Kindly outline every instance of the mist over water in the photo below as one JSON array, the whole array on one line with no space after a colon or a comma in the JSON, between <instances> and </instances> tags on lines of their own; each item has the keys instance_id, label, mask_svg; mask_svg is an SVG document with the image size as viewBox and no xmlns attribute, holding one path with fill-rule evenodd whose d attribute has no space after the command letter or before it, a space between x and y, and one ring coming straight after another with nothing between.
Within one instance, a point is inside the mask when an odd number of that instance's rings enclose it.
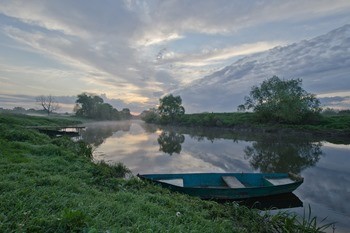
<instances>
[{"instance_id":1,"label":"mist over water","mask_svg":"<svg viewBox=\"0 0 350 233\"><path fill-rule=\"evenodd\" d=\"M350 232L350 204L348 200L350 196L350 139L335 145L332 139L313 138L306 135L273 133L269 134L245 133L239 133L229 130L173 127L161 127L134 120L136 121L102 122L86 124L86 130L82 136L84 140L94 146L94 160L102 160L111 164L121 162L131 169L134 174L151 173L178 173L201 172L290 172L299 173L305 178L303 183L294 193L303 202L304 208L296 208L290 209L302 216L305 208L310 204L312 211L320 220L328 216L327 222L337 222L335 232Z\"/></svg>"}]
</instances>

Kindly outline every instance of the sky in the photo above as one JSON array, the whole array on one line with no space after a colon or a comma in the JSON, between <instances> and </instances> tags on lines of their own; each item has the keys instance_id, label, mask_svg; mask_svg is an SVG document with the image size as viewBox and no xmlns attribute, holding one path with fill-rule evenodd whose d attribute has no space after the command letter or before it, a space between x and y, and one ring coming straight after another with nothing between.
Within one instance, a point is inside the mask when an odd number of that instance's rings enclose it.
<instances>
[{"instance_id":1,"label":"sky","mask_svg":"<svg viewBox=\"0 0 350 233\"><path fill-rule=\"evenodd\" d=\"M245 1L225 0L165 0L103 0L99 1L85 0L30 0L0 0L0 107L7 108L18 106L29 108L40 108L35 102L35 97L41 95L54 95L61 105L61 111L71 112L77 95L84 92L100 95L119 110L126 107L135 113L156 106L162 96L190 85L201 78L221 69L247 55L268 50L274 47L287 45L324 34L336 28L350 23L350 0L296 0L292 1L270 0Z\"/></svg>"}]
</instances>

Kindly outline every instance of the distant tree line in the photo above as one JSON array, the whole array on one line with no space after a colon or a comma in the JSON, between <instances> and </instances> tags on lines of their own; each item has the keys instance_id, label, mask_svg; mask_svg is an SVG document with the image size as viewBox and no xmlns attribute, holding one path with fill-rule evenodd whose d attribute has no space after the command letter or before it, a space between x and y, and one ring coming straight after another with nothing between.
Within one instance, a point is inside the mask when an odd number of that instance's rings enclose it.
<instances>
[{"instance_id":1,"label":"distant tree line","mask_svg":"<svg viewBox=\"0 0 350 233\"><path fill-rule=\"evenodd\" d=\"M0 107L0 113L7 113L24 114L47 114L47 112L42 109L38 110L33 108L26 109L22 107L17 107L19 106L15 107L11 109L5 109Z\"/></svg>"},{"instance_id":2,"label":"distant tree line","mask_svg":"<svg viewBox=\"0 0 350 233\"><path fill-rule=\"evenodd\" d=\"M76 116L81 117L97 120L122 120L131 119L132 117L129 109L125 108L120 111L112 107L112 105L105 103L103 99L99 96L93 94L83 93L77 96L76 104L73 110ZM15 107L12 109L5 109L0 107L0 113L8 113L31 114L48 114L46 115L56 114L55 112L61 108L57 100L51 95L45 96L44 95L36 97L36 103L41 106L41 109L39 110L31 108L30 109L26 109L22 107Z\"/></svg>"},{"instance_id":3,"label":"distant tree line","mask_svg":"<svg viewBox=\"0 0 350 233\"><path fill-rule=\"evenodd\" d=\"M131 118L131 114L129 108L125 108L120 111L116 109L111 105L107 103L104 103L103 99L99 96L91 94L83 93L79 95L74 108L75 116L82 117L97 120L123 120Z\"/></svg>"}]
</instances>

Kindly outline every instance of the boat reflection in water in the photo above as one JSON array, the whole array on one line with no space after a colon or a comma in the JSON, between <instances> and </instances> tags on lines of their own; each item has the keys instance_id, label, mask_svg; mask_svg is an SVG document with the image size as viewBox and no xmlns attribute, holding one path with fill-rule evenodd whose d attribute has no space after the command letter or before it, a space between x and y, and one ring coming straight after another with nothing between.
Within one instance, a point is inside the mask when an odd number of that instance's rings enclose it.
<instances>
[{"instance_id":1,"label":"boat reflection in water","mask_svg":"<svg viewBox=\"0 0 350 233\"><path fill-rule=\"evenodd\" d=\"M251 198L239 201L235 201L240 205L243 205L249 208L252 208L261 210L282 209L295 208L299 207L303 207L303 202L293 193L289 193L285 194L281 194L272 196L256 198ZM223 203L232 202L232 200L220 200L219 203Z\"/></svg>"}]
</instances>

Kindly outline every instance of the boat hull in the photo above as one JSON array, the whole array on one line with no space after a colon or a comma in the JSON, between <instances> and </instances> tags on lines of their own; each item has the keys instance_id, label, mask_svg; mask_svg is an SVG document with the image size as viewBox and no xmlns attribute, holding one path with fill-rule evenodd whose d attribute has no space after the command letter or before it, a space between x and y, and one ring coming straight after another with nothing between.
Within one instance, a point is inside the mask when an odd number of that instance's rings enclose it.
<instances>
[{"instance_id":1,"label":"boat hull","mask_svg":"<svg viewBox=\"0 0 350 233\"><path fill-rule=\"evenodd\" d=\"M240 199L263 197L293 192L297 188L303 183L303 179L292 180L290 183L274 185L267 181L270 180L282 180L290 177L287 173L269 174L241 173L194 173L192 174L155 174L137 175L142 179L148 180L154 183L160 184L163 187L174 191L192 196L196 196L202 199L242 200ZM234 176L246 186L242 188L233 188L226 185L222 178L224 176ZM183 179L183 185L176 185L166 182L178 179Z\"/></svg>"}]
</instances>

